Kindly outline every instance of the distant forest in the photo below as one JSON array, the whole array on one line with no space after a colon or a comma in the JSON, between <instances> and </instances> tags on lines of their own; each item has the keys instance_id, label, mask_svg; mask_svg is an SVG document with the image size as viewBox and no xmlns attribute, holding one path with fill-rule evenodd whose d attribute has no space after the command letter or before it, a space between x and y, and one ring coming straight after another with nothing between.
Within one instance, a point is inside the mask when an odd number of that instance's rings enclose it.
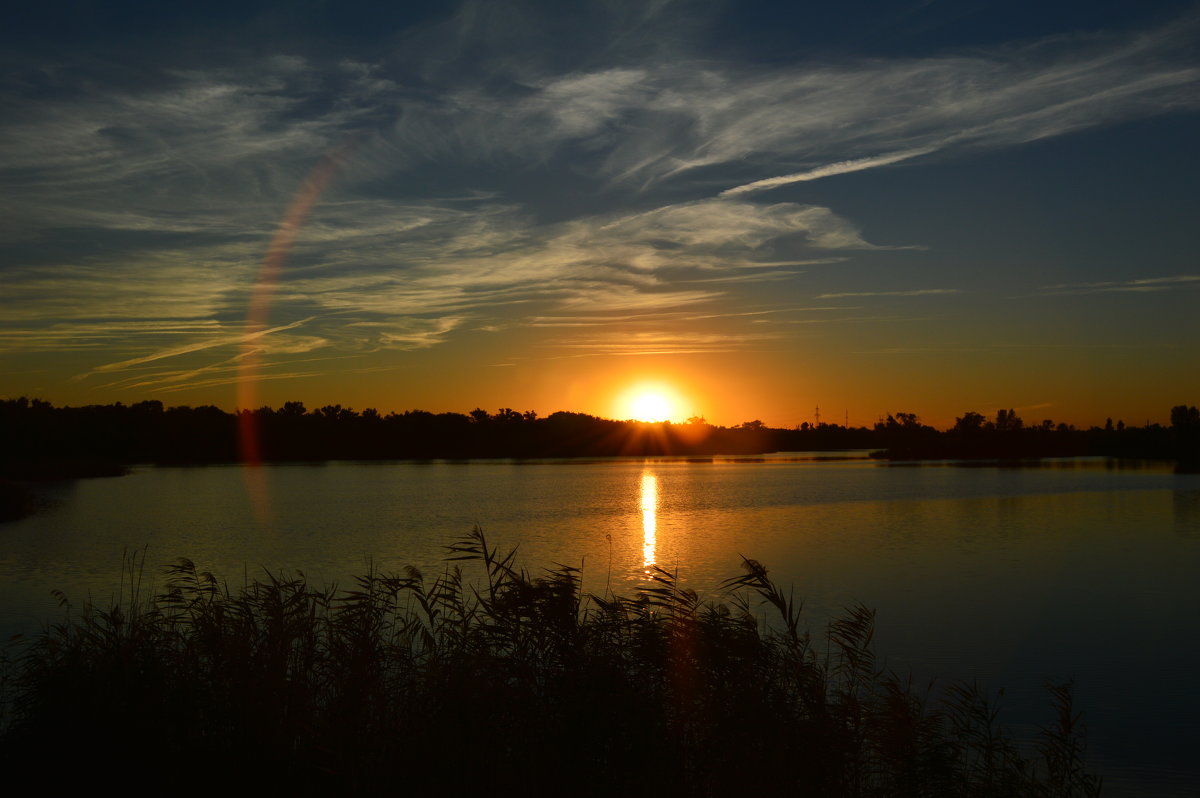
<instances>
[{"instance_id":1,"label":"distant forest","mask_svg":"<svg viewBox=\"0 0 1200 798\"><path fill-rule=\"evenodd\" d=\"M791 429L770 428L756 420L729 427L710 425L701 417L679 424L611 420L574 412L557 412L545 417L504 408L493 414L479 408L467 414L417 411L382 414L371 408L360 412L334 404L309 411L302 402L287 402L281 407L229 413L213 406L165 407L160 401L58 408L43 400L22 398L0 401L1 478L32 479L105 473L135 463L192 463L310 461L338 459L431 459L763 454L776 452L868 449L887 459L1012 458L1083 455L1164 458L1195 464L1200 450L1200 410L1182 404L1170 410L1170 425L1127 426L1121 421L1087 429L1048 420L1028 424L1012 410L1000 409L992 419L976 412L965 412L948 431L936 431L911 413L890 414L869 428L807 423Z\"/></svg>"}]
</instances>

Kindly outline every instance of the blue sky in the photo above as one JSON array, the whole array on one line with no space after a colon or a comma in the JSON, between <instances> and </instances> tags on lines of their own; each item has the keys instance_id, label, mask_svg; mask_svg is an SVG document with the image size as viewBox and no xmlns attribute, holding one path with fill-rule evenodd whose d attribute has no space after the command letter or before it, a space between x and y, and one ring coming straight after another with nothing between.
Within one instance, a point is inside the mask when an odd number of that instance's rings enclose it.
<instances>
[{"instance_id":1,"label":"blue sky","mask_svg":"<svg viewBox=\"0 0 1200 798\"><path fill-rule=\"evenodd\" d=\"M821 403L828 417L868 424L882 413L908 410L942 426L964 411L1015 407L1029 419L1162 421L1171 405L1200 400L1197 232L1200 123L1200 4L927 2L825 4L740 2L331 4L60 4L24 10L4 29L0 86L0 393L75 404L157 398L168 404L238 404L237 385L254 361L259 401L464 411L479 406L620 415L613 397L632 381L657 380L675 391L688 410L730 425L756 416L773 425L800 424ZM266 252L314 169L332 159L335 171L296 230L277 280L262 288ZM246 320L257 285L271 301L260 327Z\"/></svg>"}]
</instances>

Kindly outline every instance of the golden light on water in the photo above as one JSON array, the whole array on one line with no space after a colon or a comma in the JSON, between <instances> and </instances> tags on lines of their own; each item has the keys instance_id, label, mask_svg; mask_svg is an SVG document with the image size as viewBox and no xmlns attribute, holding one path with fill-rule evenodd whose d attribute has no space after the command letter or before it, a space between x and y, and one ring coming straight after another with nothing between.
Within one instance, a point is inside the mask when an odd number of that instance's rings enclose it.
<instances>
[{"instance_id":1,"label":"golden light on water","mask_svg":"<svg viewBox=\"0 0 1200 798\"><path fill-rule=\"evenodd\" d=\"M643 567L648 569L656 564L656 530L658 495L658 484L656 476L648 472L644 472L641 479L641 500L643 535Z\"/></svg>"}]
</instances>

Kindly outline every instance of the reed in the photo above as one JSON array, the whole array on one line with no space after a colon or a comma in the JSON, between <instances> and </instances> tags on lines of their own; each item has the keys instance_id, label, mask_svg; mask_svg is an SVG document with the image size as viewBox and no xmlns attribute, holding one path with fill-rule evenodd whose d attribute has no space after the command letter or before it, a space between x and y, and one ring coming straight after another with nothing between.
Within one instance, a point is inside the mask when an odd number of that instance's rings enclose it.
<instances>
[{"instance_id":1,"label":"reed","mask_svg":"<svg viewBox=\"0 0 1200 798\"><path fill-rule=\"evenodd\" d=\"M268 573L237 591L184 559L167 568L163 590L147 599L141 574L145 553L131 558L122 599L105 608L86 602L10 657L4 700L10 714L0 744L0 760L11 769L66 752L71 763L55 779L97 785L157 782L180 794L235 788L310 795L353 789L403 793L426 789L532 795L601 794L716 796L767 790L817 796L1090 796L1099 794L1100 780L1085 771L1081 731L1068 684L1052 688L1056 722L1046 728L1039 750L1023 753L997 723L995 708L978 688L959 684L938 697L880 669L871 650L875 614L854 606L817 640L803 628L802 607L771 581L763 565L746 559L743 574L726 581L722 601L704 601L662 569L634 597L584 594L578 569L562 565L535 576L517 565L515 552L500 553L479 529L448 546L446 568L432 578L411 567L392 575L371 568L347 590L313 587L302 577Z\"/></svg>"}]
</instances>

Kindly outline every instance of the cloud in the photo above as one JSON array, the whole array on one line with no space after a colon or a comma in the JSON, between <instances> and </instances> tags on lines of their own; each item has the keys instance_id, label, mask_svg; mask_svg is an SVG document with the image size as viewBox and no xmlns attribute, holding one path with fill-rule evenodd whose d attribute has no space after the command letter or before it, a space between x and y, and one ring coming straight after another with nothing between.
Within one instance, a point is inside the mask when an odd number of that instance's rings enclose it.
<instances>
[{"instance_id":1,"label":"cloud","mask_svg":"<svg viewBox=\"0 0 1200 798\"><path fill-rule=\"evenodd\" d=\"M851 224L824 207L786 203L760 205L742 201L702 200L695 202L662 207L648 212L615 220L596 231L596 237L616 242L630 239L651 244L657 241L708 252L725 248L735 248L747 251L756 249L774 238L787 235L802 235L815 247L822 249L873 249Z\"/></svg>"},{"instance_id":2,"label":"cloud","mask_svg":"<svg viewBox=\"0 0 1200 798\"><path fill-rule=\"evenodd\" d=\"M718 298L722 295L716 292L694 291L676 291L642 292L627 286L613 285L600 285L584 283L569 296L556 303L563 310L584 310L591 311L620 310L625 311L633 309L640 310L669 308L705 302Z\"/></svg>"},{"instance_id":3,"label":"cloud","mask_svg":"<svg viewBox=\"0 0 1200 798\"><path fill-rule=\"evenodd\" d=\"M572 354L555 356L560 357L682 354L715 353L743 350L748 346L774 340L780 336L768 333L741 333L660 331L630 331L619 336L603 335L581 337L549 342L542 345L556 349L575 350Z\"/></svg>"},{"instance_id":4,"label":"cloud","mask_svg":"<svg viewBox=\"0 0 1200 798\"><path fill-rule=\"evenodd\" d=\"M676 323L736 319L788 313L845 311L862 309L858 306L784 307L740 311L738 310L706 312L699 313L691 310L669 311L659 311L652 309L646 312L614 314L610 313L590 313L586 315L548 316L536 316L528 318L525 323L531 327L599 327L617 325L626 327L637 324L658 325L664 323Z\"/></svg>"},{"instance_id":5,"label":"cloud","mask_svg":"<svg viewBox=\"0 0 1200 798\"><path fill-rule=\"evenodd\" d=\"M244 378L239 376L230 377L214 378L176 385L162 386L150 389L150 393L169 393L237 384L243 382ZM303 371L299 372L279 373L256 373L254 377L255 382L305 378L309 377L322 376L325 372L315 371Z\"/></svg>"},{"instance_id":6,"label":"cloud","mask_svg":"<svg viewBox=\"0 0 1200 798\"><path fill-rule=\"evenodd\" d=\"M722 191L720 195L726 197L774 188L798 182L805 182L831 176L849 173L889 165L934 152L936 148L926 147L907 151L872 157L837 162L802 172L758 180L747 184Z\"/></svg>"},{"instance_id":7,"label":"cloud","mask_svg":"<svg viewBox=\"0 0 1200 798\"><path fill-rule=\"evenodd\" d=\"M442 181L464 190L484 190L489 165L529 169L565 158L571 172L602 186L644 186L687 179L701 169L737 175L733 195L883 166L940 151L1001 147L1126 120L1200 107L1200 72L1188 48L1197 24L1185 19L1152 30L1128 34L1065 37L924 58L871 58L758 66L714 60L709 54L595 53L593 69L555 70L546 55L558 42L536 42L523 54L508 53L485 70L427 75L424 86L405 81L390 63L275 55L215 69L163 69L139 85L94 77L61 86L61 91L20 99L21 114L9 114L0 125L0 153L10 193L24 197L16 218L4 223L10 235L53 225L104 203L147 224L187 225L189 213L205 211L203 225L252 220L268 227L311 163L353 134L363 143L342 176L350 183L370 182L432 165L443 169ZM434 62L442 37L488 36L484 27L468 26L414 48Z\"/></svg>"},{"instance_id":8,"label":"cloud","mask_svg":"<svg viewBox=\"0 0 1200 798\"><path fill-rule=\"evenodd\" d=\"M1179 275L1175 276L1135 279L1124 281L1087 282L1043 286L1039 289L1042 293L1050 295L1065 294L1111 293L1154 293L1175 290L1200 289L1200 275Z\"/></svg>"},{"instance_id":9,"label":"cloud","mask_svg":"<svg viewBox=\"0 0 1200 798\"><path fill-rule=\"evenodd\" d=\"M611 69L600 72L570 75L553 80L543 85L533 105L553 119L562 135L569 137L591 136L625 110L645 103L652 95L645 83L648 74L639 69Z\"/></svg>"},{"instance_id":10,"label":"cloud","mask_svg":"<svg viewBox=\"0 0 1200 798\"><path fill-rule=\"evenodd\" d=\"M850 316L792 319L756 319L751 323L766 325L819 325L835 323L859 323L928 321L928 317L906 317L873 315L875 316Z\"/></svg>"},{"instance_id":11,"label":"cloud","mask_svg":"<svg viewBox=\"0 0 1200 798\"><path fill-rule=\"evenodd\" d=\"M419 318L402 319L389 322L352 322L348 326L352 328L369 328L374 338L381 348L408 350L428 348L444 342L447 335L462 324L466 319L459 317L444 317L431 319Z\"/></svg>"},{"instance_id":12,"label":"cloud","mask_svg":"<svg viewBox=\"0 0 1200 798\"><path fill-rule=\"evenodd\" d=\"M88 260L6 269L4 273L4 290L0 297L0 313L8 322L43 323L54 321L110 319L119 324L146 319L200 320L218 316L231 297L247 287L253 266L243 261L238 264L235 253L217 253L206 247L198 247L193 251L151 250L113 261L94 254Z\"/></svg>"},{"instance_id":13,"label":"cloud","mask_svg":"<svg viewBox=\"0 0 1200 798\"><path fill-rule=\"evenodd\" d=\"M59 323L43 327L8 329L0 329L0 351L68 351L101 348L108 349L133 337L146 336L160 337L205 335L220 331L221 323L214 320L199 320L195 321L152 321L81 323Z\"/></svg>"},{"instance_id":14,"label":"cloud","mask_svg":"<svg viewBox=\"0 0 1200 798\"><path fill-rule=\"evenodd\" d=\"M323 361L340 360L357 357L362 355L345 355L325 357L292 359L285 363L272 363L261 359L262 350L247 350L233 357L207 365L191 369L160 371L148 374L138 374L123 377L110 383L98 387L103 389L112 388L127 390L149 388L154 392L183 390L195 387L207 387L234 383L244 379L243 364L248 355L256 358L255 379L265 374L268 379L282 377L273 373L272 369L281 367L294 368L297 364ZM209 377L203 380L196 380L201 376L211 374L233 374L237 376ZM297 373L293 372L292 376L312 376L316 372Z\"/></svg>"},{"instance_id":15,"label":"cloud","mask_svg":"<svg viewBox=\"0 0 1200 798\"><path fill-rule=\"evenodd\" d=\"M952 289L943 288L939 289L923 289L892 291L866 292L849 292L825 293L818 295L817 299L826 299L856 297L909 297L914 296L958 294L963 293L961 289Z\"/></svg>"},{"instance_id":16,"label":"cloud","mask_svg":"<svg viewBox=\"0 0 1200 798\"><path fill-rule=\"evenodd\" d=\"M660 116L675 115L683 132L669 148L640 152L635 159L609 165L613 173L655 182L705 168L744 164L764 171L781 162L796 162L805 167L780 177L760 178L729 189L735 194L892 164L941 151L999 148L1117 122L1200 107L1200 73L1186 46L1195 33L1195 21L1187 19L1156 30L1124 36L1065 37L1014 47L998 47L965 56L881 59L836 65L799 66L763 72L727 72L715 67L693 70L691 78L663 77L673 87L655 102Z\"/></svg>"},{"instance_id":17,"label":"cloud","mask_svg":"<svg viewBox=\"0 0 1200 798\"><path fill-rule=\"evenodd\" d=\"M259 341L267 336L284 331L294 329L307 323L312 319L305 319L272 328L232 336L223 335L129 359L101 365L93 368L88 374L80 375L80 378L99 373L124 370L128 368L163 359L176 357L208 349L231 346ZM311 345L292 345L289 351L308 351L325 343L320 339L310 339Z\"/></svg>"},{"instance_id":18,"label":"cloud","mask_svg":"<svg viewBox=\"0 0 1200 798\"><path fill-rule=\"evenodd\" d=\"M332 237L323 231L332 221L321 220L314 240L297 242L297 252L320 265L302 266L277 289L278 302L309 303L338 313L396 315L431 313L458 314L515 304L546 303L569 309L652 309L705 302L725 296L738 283L754 283L770 277L762 272L782 265L827 264L845 261L844 257L778 259L778 250L869 250L879 248L865 240L854 226L825 207L787 203L765 205L742 201L712 199L661 206L640 212L597 214L541 226L512 206L483 206L472 210L395 206L376 201L354 208L362 220L358 233ZM677 287L683 283L725 282L721 290ZM350 210L339 205L332 214L339 219ZM388 229L394 216L397 230Z\"/></svg>"}]
</instances>

